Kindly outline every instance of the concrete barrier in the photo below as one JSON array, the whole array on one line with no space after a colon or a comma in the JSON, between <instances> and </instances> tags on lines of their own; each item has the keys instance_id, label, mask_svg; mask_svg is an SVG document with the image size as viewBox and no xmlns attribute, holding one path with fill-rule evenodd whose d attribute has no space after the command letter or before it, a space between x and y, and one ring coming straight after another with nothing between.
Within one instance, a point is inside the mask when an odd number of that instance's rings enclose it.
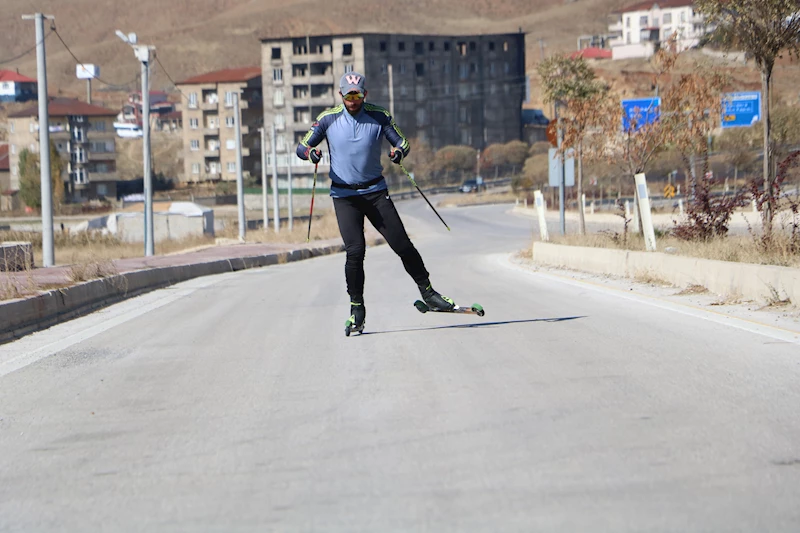
<instances>
[{"instance_id":1,"label":"concrete barrier","mask_svg":"<svg viewBox=\"0 0 800 533\"><path fill-rule=\"evenodd\" d=\"M44 293L31 298L3 303L0 307L0 344L22 336L89 313L97 309L146 292L202 276L211 275L296 261L343 251L343 244L263 255L217 260L194 264L155 268L128 272L102 279L93 280L73 286Z\"/></svg>"},{"instance_id":2,"label":"concrete barrier","mask_svg":"<svg viewBox=\"0 0 800 533\"><path fill-rule=\"evenodd\" d=\"M30 269L34 267L34 260L32 243L28 242L17 242L10 241L0 244L0 271L9 272L21 271Z\"/></svg>"},{"instance_id":3,"label":"concrete barrier","mask_svg":"<svg viewBox=\"0 0 800 533\"><path fill-rule=\"evenodd\" d=\"M536 241L533 245L533 261L540 264L584 271L592 273L630 278L649 277L659 279L679 287L699 285L726 299L737 300L749 300L765 303L788 299L795 304L800 304L800 269L785 267L721 261L679 256L656 252L642 252L561 245Z\"/></svg>"}]
</instances>

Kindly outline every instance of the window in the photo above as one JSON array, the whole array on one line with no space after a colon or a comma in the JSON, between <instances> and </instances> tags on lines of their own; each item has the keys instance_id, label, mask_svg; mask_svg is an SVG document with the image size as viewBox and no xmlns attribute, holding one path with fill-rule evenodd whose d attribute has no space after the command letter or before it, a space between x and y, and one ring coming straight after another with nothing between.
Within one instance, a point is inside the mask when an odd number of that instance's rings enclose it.
<instances>
[{"instance_id":1,"label":"window","mask_svg":"<svg viewBox=\"0 0 800 533\"><path fill-rule=\"evenodd\" d=\"M429 43L428 50L431 51L435 51L435 42L431 41Z\"/></svg>"},{"instance_id":2,"label":"window","mask_svg":"<svg viewBox=\"0 0 800 533\"><path fill-rule=\"evenodd\" d=\"M628 16L626 18L626 27L629 28L631 27L631 18L632 17Z\"/></svg>"},{"instance_id":3,"label":"window","mask_svg":"<svg viewBox=\"0 0 800 533\"><path fill-rule=\"evenodd\" d=\"M680 15L680 20L682 23L686 22L686 12L684 11L682 11Z\"/></svg>"},{"instance_id":4,"label":"window","mask_svg":"<svg viewBox=\"0 0 800 533\"><path fill-rule=\"evenodd\" d=\"M630 32L626 32L626 44L631 44L631 34Z\"/></svg>"},{"instance_id":5,"label":"window","mask_svg":"<svg viewBox=\"0 0 800 533\"><path fill-rule=\"evenodd\" d=\"M415 66L415 71L417 76L422 77L420 76L424 76L425 72L425 67L424 63L417 63Z\"/></svg>"},{"instance_id":6,"label":"window","mask_svg":"<svg viewBox=\"0 0 800 533\"><path fill-rule=\"evenodd\" d=\"M475 51L477 47L476 42L473 41L469 43L469 50L471 51Z\"/></svg>"},{"instance_id":7,"label":"window","mask_svg":"<svg viewBox=\"0 0 800 533\"><path fill-rule=\"evenodd\" d=\"M351 64L346 64L344 68L345 73L353 72L354 68L355 67Z\"/></svg>"},{"instance_id":8,"label":"window","mask_svg":"<svg viewBox=\"0 0 800 533\"><path fill-rule=\"evenodd\" d=\"M435 68L436 66L436 60L432 58L429 61L429 65L431 68Z\"/></svg>"},{"instance_id":9,"label":"window","mask_svg":"<svg viewBox=\"0 0 800 533\"><path fill-rule=\"evenodd\" d=\"M474 74L478 72L478 67L477 63L471 63L470 66L470 72Z\"/></svg>"},{"instance_id":10,"label":"window","mask_svg":"<svg viewBox=\"0 0 800 533\"><path fill-rule=\"evenodd\" d=\"M405 74L406 72L406 67L404 62L402 62L401 61L399 70L400 74Z\"/></svg>"},{"instance_id":11,"label":"window","mask_svg":"<svg viewBox=\"0 0 800 533\"><path fill-rule=\"evenodd\" d=\"M387 63L383 63L381 66L381 74L387 74L388 72L388 67Z\"/></svg>"},{"instance_id":12,"label":"window","mask_svg":"<svg viewBox=\"0 0 800 533\"><path fill-rule=\"evenodd\" d=\"M387 42L385 41L380 41L379 44L379 48L381 52L386 52L387 50Z\"/></svg>"},{"instance_id":13,"label":"window","mask_svg":"<svg viewBox=\"0 0 800 533\"><path fill-rule=\"evenodd\" d=\"M16 154L16 145L14 145L12 144L10 148L11 152L11 154Z\"/></svg>"},{"instance_id":14,"label":"window","mask_svg":"<svg viewBox=\"0 0 800 533\"><path fill-rule=\"evenodd\" d=\"M10 133L14 133L15 122L14 124L13 120L10 124Z\"/></svg>"},{"instance_id":15,"label":"window","mask_svg":"<svg viewBox=\"0 0 800 533\"><path fill-rule=\"evenodd\" d=\"M503 48L504 52L508 52L509 50L509 45L508 41L505 41L503 44Z\"/></svg>"},{"instance_id":16,"label":"window","mask_svg":"<svg viewBox=\"0 0 800 533\"><path fill-rule=\"evenodd\" d=\"M12 165L12 170L11 168L12 174L12 175L16 176L17 175L18 167L16 165Z\"/></svg>"},{"instance_id":17,"label":"window","mask_svg":"<svg viewBox=\"0 0 800 533\"><path fill-rule=\"evenodd\" d=\"M284 93L282 89L276 89L273 96L273 104L275 107L279 107L284 105Z\"/></svg>"},{"instance_id":18,"label":"window","mask_svg":"<svg viewBox=\"0 0 800 533\"><path fill-rule=\"evenodd\" d=\"M640 16L640 18L639 25L642 27L646 27L648 24L648 16L646 15L642 15L644 16Z\"/></svg>"},{"instance_id":19,"label":"window","mask_svg":"<svg viewBox=\"0 0 800 533\"><path fill-rule=\"evenodd\" d=\"M459 118L460 122L467 122L468 120L467 108L465 107L461 107L459 111L460 111Z\"/></svg>"},{"instance_id":20,"label":"window","mask_svg":"<svg viewBox=\"0 0 800 533\"><path fill-rule=\"evenodd\" d=\"M401 85L400 90L401 97L402 96L407 96L407 89L406 85Z\"/></svg>"},{"instance_id":21,"label":"window","mask_svg":"<svg viewBox=\"0 0 800 533\"><path fill-rule=\"evenodd\" d=\"M97 187L97 194L100 196L106 196L108 193L108 189L106 184L98 184Z\"/></svg>"},{"instance_id":22,"label":"window","mask_svg":"<svg viewBox=\"0 0 800 533\"><path fill-rule=\"evenodd\" d=\"M232 91L227 91L225 94L225 106L228 107L233 107L234 105L234 94L236 94Z\"/></svg>"},{"instance_id":23,"label":"window","mask_svg":"<svg viewBox=\"0 0 800 533\"><path fill-rule=\"evenodd\" d=\"M197 129L199 125L199 120L196 118L190 118L189 120L189 124L191 129Z\"/></svg>"},{"instance_id":24,"label":"window","mask_svg":"<svg viewBox=\"0 0 800 533\"><path fill-rule=\"evenodd\" d=\"M495 43L493 42L489 42L488 45L488 49L490 52L495 50Z\"/></svg>"},{"instance_id":25,"label":"window","mask_svg":"<svg viewBox=\"0 0 800 533\"><path fill-rule=\"evenodd\" d=\"M672 22L672 14L670 13L664 13L663 16L663 23L666 24L671 24Z\"/></svg>"},{"instance_id":26,"label":"window","mask_svg":"<svg viewBox=\"0 0 800 533\"><path fill-rule=\"evenodd\" d=\"M231 128L235 127L235 118L232 116L228 116L230 117L226 117L226 127Z\"/></svg>"},{"instance_id":27,"label":"window","mask_svg":"<svg viewBox=\"0 0 800 533\"><path fill-rule=\"evenodd\" d=\"M94 129L101 132L106 131L106 124L103 120L99 122L95 122L94 125Z\"/></svg>"},{"instance_id":28,"label":"window","mask_svg":"<svg viewBox=\"0 0 800 533\"><path fill-rule=\"evenodd\" d=\"M352 43L344 43L343 46L343 55L346 56L351 56L353 53L353 47Z\"/></svg>"},{"instance_id":29,"label":"window","mask_svg":"<svg viewBox=\"0 0 800 533\"><path fill-rule=\"evenodd\" d=\"M416 111L416 115L417 127L421 127L425 125L426 117L426 110L423 108L418 108Z\"/></svg>"},{"instance_id":30,"label":"window","mask_svg":"<svg viewBox=\"0 0 800 533\"><path fill-rule=\"evenodd\" d=\"M489 66L489 74L491 75L495 75L496 71L496 65L495 63L491 63Z\"/></svg>"},{"instance_id":31,"label":"window","mask_svg":"<svg viewBox=\"0 0 800 533\"><path fill-rule=\"evenodd\" d=\"M276 149L277 151L282 152L286 150L286 140L285 135L281 134L276 136Z\"/></svg>"},{"instance_id":32,"label":"window","mask_svg":"<svg viewBox=\"0 0 800 533\"><path fill-rule=\"evenodd\" d=\"M444 42L443 45L444 51L450 51L451 47L451 43L449 42Z\"/></svg>"},{"instance_id":33,"label":"window","mask_svg":"<svg viewBox=\"0 0 800 533\"><path fill-rule=\"evenodd\" d=\"M192 174L200 174L200 164L198 163L192 163L191 170L192 168Z\"/></svg>"},{"instance_id":34,"label":"window","mask_svg":"<svg viewBox=\"0 0 800 533\"><path fill-rule=\"evenodd\" d=\"M228 162L227 165L227 169L229 173L236 173L236 163L234 162Z\"/></svg>"},{"instance_id":35,"label":"window","mask_svg":"<svg viewBox=\"0 0 800 533\"><path fill-rule=\"evenodd\" d=\"M443 71L445 74L449 74L451 71L451 67L449 63L445 63L443 66Z\"/></svg>"},{"instance_id":36,"label":"window","mask_svg":"<svg viewBox=\"0 0 800 533\"><path fill-rule=\"evenodd\" d=\"M405 51L405 42L403 41L399 41L398 44L398 51L402 52Z\"/></svg>"},{"instance_id":37,"label":"window","mask_svg":"<svg viewBox=\"0 0 800 533\"><path fill-rule=\"evenodd\" d=\"M276 128L281 129L285 128L285 118L282 114L278 114L274 116L274 121Z\"/></svg>"},{"instance_id":38,"label":"window","mask_svg":"<svg viewBox=\"0 0 800 533\"><path fill-rule=\"evenodd\" d=\"M281 59L281 48L279 47L273 47L271 51L271 57L274 61L275 60Z\"/></svg>"},{"instance_id":39,"label":"window","mask_svg":"<svg viewBox=\"0 0 800 533\"><path fill-rule=\"evenodd\" d=\"M282 69L278 68L274 68L276 69L273 69L273 81L276 82L281 82L283 79Z\"/></svg>"},{"instance_id":40,"label":"window","mask_svg":"<svg viewBox=\"0 0 800 533\"><path fill-rule=\"evenodd\" d=\"M207 123L207 128L210 129L217 129L218 127L218 117L209 117Z\"/></svg>"},{"instance_id":41,"label":"window","mask_svg":"<svg viewBox=\"0 0 800 533\"><path fill-rule=\"evenodd\" d=\"M475 83L476 84L472 84L472 91L473 95L477 95L479 92L479 84Z\"/></svg>"},{"instance_id":42,"label":"window","mask_svg":"<svg viewBox=\"0 0 800 533\"><path fill-rule=\"evenodd\" d=\"M235 148L235 140L233 139L230 139L226 140L226 149L229 150L234 150Z\"/></svg>"},{"instance_id":43,"label":"window","mask_svg":"<svg viewBox=\"0 0 800 533\"><path fill-rule=\"evenodd\" d=\"M35 124L33 120L31 120L29 124L29 132L32 133L35 131Z\"/></svg>"},{"instance_id":44,"label":"window","mask_svg":"<svg viewBox=\"0 0 800 533\"><path fill-rule=\"evenodd\" d=\"M466 56L467 52L467 43L463 42L458 42L457 45L458 50L461 56Z\"/></svg>"},{"instance_id":45,"label":"window","mask_svg":"<svg viewBox=\"0 0 800 533\"><path fill-rule=\"evenodd\" d=\"M192 151L196 151L199 150L199 146L200 146L199 140L194 139L190 141L190 148Z\"/></svg>"},{"instance_id":46,"label":"window","mask_svg":"<svg viewBox=\"0 0 800 533\"><path fill-rule=\"evenodd\" d=\"M414 50L415 54L423 54L424 52L424 43L422 42L415 42L414 45Z\"/></svg>"},{"instance_id":47,"label":"window","mask_svg":"<svg viewBox=\"0 0 800 533\"><path fill-rule=\"evenodd\" d=\"M510 68L510 64L507 62L505 62L504 65L504 74L509 74L511 69Z\"/></svg>"},{"instance_id":48,"label":"window","mask_svg":"<svg viewBox=\"0 0 800 533\"><path fill-rule=\"evenodd\" d=\"M459 67L459 78L462 79L466 79L468 76L468 65L464 64L460 64Z\"/></svg>"},{"instance_id":49,"label":"window","mask_svg":"<svg viewBox=\"0 0 800 533\"><path fill-rule=\"evenodd\" d=\"M423 86L419 85L416 88L416 100L421 101L425 99L425 89Z\"/></svg>"},{"instance_id":50,"label":"window","mask_svg":"<svg viewBox=\"0 0 800 533\"><path fill-rule=\"evenodd\" d=\"M194 108L198 107L197 106L198 96L196 92L194 92L189 94L189 107Z\"/></svg>"}]
</instances>

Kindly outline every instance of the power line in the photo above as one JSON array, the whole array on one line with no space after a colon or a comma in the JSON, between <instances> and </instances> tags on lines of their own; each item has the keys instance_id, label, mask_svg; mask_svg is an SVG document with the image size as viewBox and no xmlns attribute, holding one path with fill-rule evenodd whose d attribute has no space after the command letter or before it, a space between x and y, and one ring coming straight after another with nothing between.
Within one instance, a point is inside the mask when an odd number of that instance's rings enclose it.
<instances>
[{"instance_id":1,"label":"power line","mask_svg":"<svg viewBox=\"0 0 800 533\"><path fill-rule=\"evenodd\" d=\"M43 37L42 41L38 42L31 48L14 57L8 59L0 60L0 65L10 63L22 58L23 57L36 50L41 42L46 41L49 36L53 33L53 29Z\"/></svg>"},{"instance_id":2,"label":"power line","mask_svg":"<svg viewBox=\"0 0 800 533\"><path fill-rule=\"evenodd\" d=\"M166 76L176 89L186 100L188 102L190 101L189 97L178 88L177 84L161 62L157 54L155 54L156 61Z\"/></svg>"},{"instance_id":3,"label":"power line","mask_svg":"<svg viewBox=\"0 0 800 533\"><path fill-rule=\"evenodd\" d=\"M138 75L131 80L122 84L116 84L108 82L99 77L94 77L91 79L96 80L105 85L112 88L117 89L129 89L129 85L137 80L139 77ZM79 60L66 43L57 30L54 23L51 27L52 31L58 38L67 51L78 64L85 64L80 60Z\"/></svg>"}]
</instances>

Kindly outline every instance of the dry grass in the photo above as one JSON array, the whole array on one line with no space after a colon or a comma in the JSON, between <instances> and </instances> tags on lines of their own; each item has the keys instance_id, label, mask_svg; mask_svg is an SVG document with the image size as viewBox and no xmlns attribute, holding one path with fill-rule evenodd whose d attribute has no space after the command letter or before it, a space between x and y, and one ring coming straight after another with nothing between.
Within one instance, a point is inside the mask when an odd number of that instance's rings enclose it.
<instances>
[{"instance_id":1,"label":"dry grass","mask_svg":"<svg viewBox=\"0 0 800 533\"><path fill-rule=\"evenodd\" d=\"M772 246L768 251L764 250L759 240L751 236L731 236L721 239L699 242L690 242L679 240L673 237L661 237L656 239L658 250L663 251L667 248L671 248L674 254L705 259L792 267L800 269L800 255L791 251L790 237L782 233L775 233ZM584 236L577 235L557 236L551 237L552 242L557 244L641 251L645 250L644 239L638 234L629 234L625 243L621 235L613 233L597 233Z\"/></svg>"},{"instance_id":2,"label":"dry grass","mask_svg":"<svg viewBox=\"0 0 800 533\"><path fill-rule=\"evenodd\" d=\"M492 203L490 204L513 203L518 199L518 196L511 192L497 193L481 192L483 193L452 195L438 202L437 206L443 207L466 206Z\"/></svg>"},{"instance_id":3,"label":"dry grass","mask_svg":"<svg viewBox=\"0 0 800 533\"><path fill-rule=\"evenodd\" d=\"M255 243L273 243L296 244L305 243L308 233L308 220L294 220L293 229L290 233L286 224L282 223L280 232L276 234L272 226L264 229L248 230L246 234L246 242ZM327 210L318 218L312 220L310 241L315 241L332 239L340 237L336 216L334 210ZM217 232L217 242L238 241L238 225L230 222L222 232ZM231 222L236 222L232 218Z\"/></svg>"}]
</instances>

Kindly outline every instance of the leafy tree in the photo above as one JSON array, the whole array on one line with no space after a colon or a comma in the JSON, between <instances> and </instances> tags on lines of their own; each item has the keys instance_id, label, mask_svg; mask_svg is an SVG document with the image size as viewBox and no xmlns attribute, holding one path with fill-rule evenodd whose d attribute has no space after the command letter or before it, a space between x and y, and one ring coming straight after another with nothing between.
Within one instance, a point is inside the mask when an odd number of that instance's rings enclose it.
<instances>
[{"instance_id":1,"label":"leafy tree","mask_svg":"<svg viewBox=\"0 0 800 533\"><path fill-rule=\"evenodd\" d=\"M457 145L450 145L442 148L436 152L434 159L434 169L440 176L444 182L451 181L454 174L460 172L462 179L465 172L475 169L477 153L476 149L469 146Z\"/></svg>"},{"instance_id":2,"label":"leafy tree","mask_svg":"<svg viewBox=\"0 0 800 533\"><path fill-rule=\"evenodd\" d=\"M511 166L514 169L521 169L525 163L529 153L530 147L525 141L514 140L516 141L511 141L504 145L504 149L506 164ZM516 171L512 169L512 173Z\"/></svg>"},{"instance_id":3,"label":"leafy tree","mask_svg":"<svg viewBox=\"0 0 800 533\"><path fill-rule=\"evenodd\" d=\"M727 154L728 163L734 169L734 184L738 181L740 171L750 166L755 160L755 155L753 151L754 137L751 128L737 128L726 130L720 137L717 142L717 146L719 150Z\"/></svg>"},{"instance_id":4,"label":"leafy tree","mask_svg":"<svg viewBox=\"0 0 800 533\"><path fill-rule=\"evenodd\" d=\"M559 122L563 138L561 147L562 153L571 149L576 149L578 164L577 189L578 199L583 195L583 151L584 139L590 127L594 126L600 119L598 113L603 108L597 104L606 97L607 87L596 78L596 74L583 57L572 58L565 55L555 55L544 60L537 67L543 90L545 103L555 103L557 112L560 105L564 108L563 113L564 120ZM579 208L580 226L580 233L585 235L585 222L583 210Z\"/></svg>"},{"instance_id":5,"label":"leafy tree","mask_svg":"<svg viewBox=\"0 0 800 533\"><path fill-rule=\"evenodd\" d=\"M705 15L709 24L715 27L716 38L727 48L737 47L744 50L753 58L761 74L762 90L762 105L761 120L763 124L763 161L764 197L762 215L766 240L771 237L773 220L777 202L774 189L775 171L773 164L772 121L770 110L771 81L775 62L785 52L797 56L800 45L800 6L796 0L696 0L695 7L698 13Z\"/></svg>"},{"instance_id":6,"label":"leafy tree","mask_svg":"<svg viewBox=\"0 0 800 533\"><path fill-rule=\"evenodd\" d=\"M25 149L20 152L19 164L20 188L20 199L29 207L36 209L41 209L41 183L39 159L38 155ZM64 200L64 185L62 177L65 166L52 140L50 146L50 156L52 204L57 213Z\"/></svg>"}]
</instances>

